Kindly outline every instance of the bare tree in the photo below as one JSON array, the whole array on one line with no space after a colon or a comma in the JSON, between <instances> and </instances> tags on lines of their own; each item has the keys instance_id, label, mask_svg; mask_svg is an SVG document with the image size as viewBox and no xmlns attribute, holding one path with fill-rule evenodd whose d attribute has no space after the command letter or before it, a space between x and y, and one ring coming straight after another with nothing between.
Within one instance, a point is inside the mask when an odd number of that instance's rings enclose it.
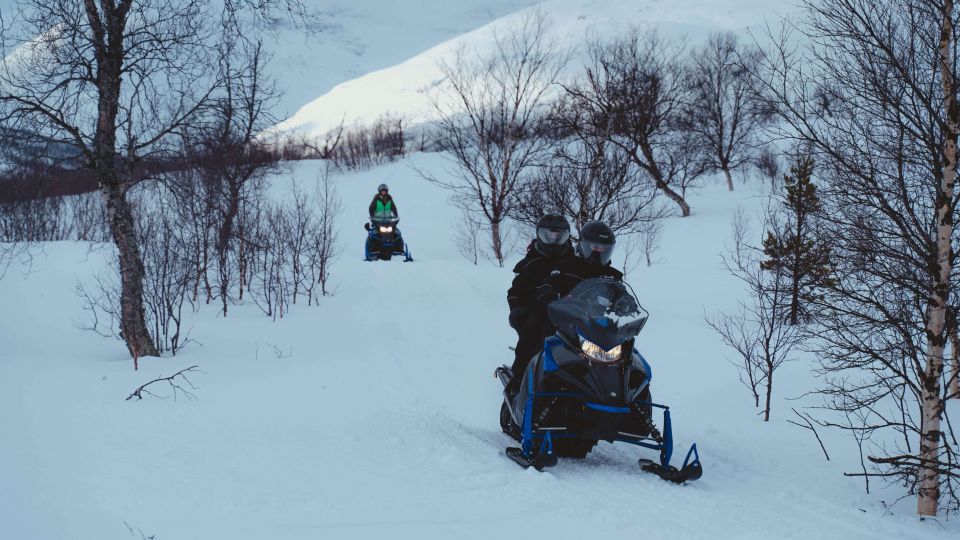
<instances>
[{"instance_id":1,"label":"bare tree","mask_svg":"<svg viewBox=\"0 0 960 540\"><path fill-rule=\"evenodd\" d=\"M146 319L153 341L161 352L169 352L175 355L189 340L183 329L183 307L188 297L193 279L193 262L190 251L192 247L189 236L189 229L181 227L176 218L176 213L169 201L170 196L162 186L149 194L149 201L138 201L136 231L144 262L144 299Z\"/></svg>"},{"instance_id":2,"label":"bare tree","mask_svg":"<svg viewBox=\"0 0 960 540\"><path fill-rule=\"evenodd\" d=\"M132 357L158 355L157 349L150 337L143 309L143 261L134 229L135 218L126 193L137 180L135 169L143 160L171 155L182 128L197 120L224 83L218 64L220 53L229 48L230 41L240 36L241 14L249 13L263 20L279 9L303 10L298 0L227 0L219 5L209 0L83 0L19 0L1 38L4 60L0 66L0 105L5 125L78 149L83 165L95 174L106 207L112 238L117 248L121 287L121 334ZM220 21L211 11L222 6Z\"/></svg>"},{"instance_id":3,"label":"bare tree","mask_svg":"<svg viewBox=\"0 0 960 540\"><path fill-rule=\"evenodd\" d=\"M480 245L479 237L482 231L483 225L483 220L478 217L475 212L465 209L462 212L461 219L457 222L455 241L459 252L463 257L474 265L478 264L480 257Z\"/></svg>"},{"instance_id":4,"label":"bare tree","mask_svg":"<svg viewBox=\"0 0 960 540\"><path fill-rule=\"evenodd\" d=\"M336 220L342 211L342 203L330 174L330 170L328 166L323 171L316 188L315 195L316 220L315 225L309 236L310 243L308 249L310 260L308 272L312 284L319 284L321 295L326 296L331 292L328 286L332 266L340 251L338 233L335 227ZM313 288L311 284L308 303L313 300Z\"/></svg>"},{"instance_id":5,"label":"bare tree","mask_svg":"<svg viewBox=\"0 0 960 540\"><path fill-rule=\"evenodd\" d=\"M558 139L549 159L539 169L536 175L524 186L517 209L518 219L533 226L547 212L558 213L568 218L577 230L591 220L602 220L619 234L642 231L667 213L657 199L657 190L633 161L621 148L610 142L610 123L604 114L574 105L568 96L556 103L549 119L551 136Z\"/></svg>"},{"instance_id":6,"label":"bare tree","mask_svg":"<svg viewBox=\"0 0 960 540\"><path fill-rule=\"evenodd\" d=\"M832 242L837 283L825 288L816 323L811 328L825 386L820 390L829 408L838 412L824 421L853 434L867 444L874 470L851 474L896 479L917 495L918 514L935 516L940 508L958 509L957 482L960 477L956 441L945 404L944 350L948 332L947 309L956 290L955 253L957 197L954 189L960 107L956 101L958 86L956 18L960 15L952 0L917 0L882 4L860 0L806 1L806 15L797 25L773 36L773 46L765 57L758 85L781 120L782 135L812 150L823 173L821 189L825 234ZM802 49L793 44L791 31L799 31L804 39Z\"/></svg>"},{"instance_id":7,"label":"bare tree","mask_svg":"<svg viewBox=\"0 0 960 540\"><path fill-rule=\"evenodd\" d=\"M707 324L717 332L727 346L734 350L738 357L736 364L741 373L741 381L751 392L757 408L761 406L761 390L763 394L762 413L766 422L770 419L775 372L784 362L788 361L793 350L800 343L801 335L797 327L790 324L786 309L789 290L779 268L768 270L762 268L759 249L747 243L745 237L748 231L743 214L738 213L734 221L734 251L724 257L724 265L730 273L746 284L748 300L739 302L738 311L732 314L720 313L707 319Z\"/></svg>"},{"instance_id":8,"label":"bare tree","mask_svg":"<svg viewBox=\"0 0 960 540\"><path fill-rule=\"evenodd\" d=\"M780 158L777 153L770 147L765 147L756 154L753 164L759 173L770 182L771 189L775 189L778 181L782 178Z\"/></svg>"},{"instance_id":9,"label":"bare tree","mask_svg":"<svg viewBox=\"0 0 960 540\"><path fill-rule=\"evenodd\" d=\"M652 257L654 252L661 246L662 225L660 221L653 221L640 231L640 244L647 267L650 267L653 263Z\"/></svg>"},{"instance_id":10,"label":"bare tree","mask_svg":"<svg viewBox=\"0 0 960 540\"><path fill-rule=\"evenodd\" d=\"M682 50L666 43L655 34L641 34L636 30L629 34L608 42L596 41L589 45L590 60L583 78L565 88L571 108L589 115L591 125L627 155L657 189L679 206L682 216L690 216L690 207L683 194L707 169L703 145L698 143L683 121L683 111L690 98L688 85L684 84L684 69L680 58Z\"/></svg>"},{"instance_id":11,"label":"bare tree","mask_svg":"<svg viewBox=\"0 0 960 540\"><path fill-rule=\"evenodd\" d=\"M435 99L435 127L455 165L452 181L425 175L430 180L453 191L462 205L483 215L489 226L493 258L502 266L505 256L503 223L514 215L517 195L546 155L551 143L542 134L542 119L549 90L565 65L556 45L547 38L547 22L543 13L533 13L523 19L516 28L497 29L492 52L486 53L460 48L453 60L440 63L448 90Z\"/></svg>"},{"instance_id":12,"label":"bare tree","mask_svg":"<svg viewBox=\"0 0 960 540\"><path fill-rule=\"evenodd\" d=\"M229 258L243 248L241 239L244 227L240 210L242 205L251 198L263 196L258 181L276 169L279 156L257 139L258 133L275 121L268 111L277 98L278 92L263 72L267 57L263 52L261 43L238 39L220 61L223 78L223 89L221 94L212 99L209 108L210 124L201 125L187 142L195 156L193 161L203 176L202 182L207 186L209 206L206 211L212 214L216 225L215 249L217 266L217 287L223 313L227 315L233 281L239 278L239 264L232 264ZM239 291L241 298L243 289L241 281Z\"/></svg>"},{"instance_id":13,"label":"bare tree","mask_svg":"<svg viewBox=\"0 0 960 540\"><path fill-rule=\"evenodd\" d=\"M756 49L740 46L736 35L728 31L711 34L703 46L693 51L690 57L687 80L693 94L683 111L685 128L695 134L698 141L706 147L705 157L711 169L724 172L729 191L734 191L732 172L751 162L755 148L758 129L772 116L751 93L750 73L755 72L760 53Z\"/></svg>"}]
</instances>

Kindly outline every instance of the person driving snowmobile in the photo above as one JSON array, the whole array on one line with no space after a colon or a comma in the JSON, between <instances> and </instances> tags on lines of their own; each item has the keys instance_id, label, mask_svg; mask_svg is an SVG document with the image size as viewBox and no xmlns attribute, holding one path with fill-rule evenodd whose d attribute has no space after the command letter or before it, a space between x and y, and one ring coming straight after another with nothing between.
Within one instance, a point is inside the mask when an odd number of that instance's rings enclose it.
<instances>
[{"instance_id":1,"label":"person driving snowmobile","mask_svg":"<svg viewBox=\"0 0 960 540\"><path fill-rule=\"evenodd\" d=\"M509 323L517 332L518 340L515 351L514 369L522 372L530 358L542 345L543 338L550 334L550 327L547 319L545 307L538 304L536 300L535 288L553 272L560 270L562 260L574 257L570 238L570 226L565 218L556 214L545 214L537 223L536 234L526 255L514 268L515 277L507 293L507 300L510 308Z\"/></svg>"},{"instance_id":2,"label":"person driving snowmobile","mask_svg":"<svg viewBox=\"0 0 960 540\"><path fill-rule=\"evenodd\" d=\"M542 348L544 338L553 335L556 330L547 317L546 305L567 293L583 280L595 277L610 277L617 280L622 280L622 273L610 266L610 260L615 242L615 234L606 224L596 221L589 222L582 227L576 248L571 250L568 238L569 226L563 217L547 215L539 223L535 250L530 252L514 269L516 275L507 296L510 309L509 324L518 332L518 341L515 351L515 358L511 370L514 376L508 389L512 394L516 391L523 373L532 358ZM544 239L556 241L551 244ZM562 225L567 225L566 232Z\"/></svg>"},{"instance_id":3,"label":"person driving snowmobile","mask_svg":"<svg viewBox=\"0 0 960 540\"><path fill-rule=\"evenodd\" d=\"M396 204L389 192L387 184L383 183L378 186L378 192L374 197L369 207L369 215L371 219L376 215L388 215L392 214L395 217L399 217Z\"/></svg>"}]
</instances>

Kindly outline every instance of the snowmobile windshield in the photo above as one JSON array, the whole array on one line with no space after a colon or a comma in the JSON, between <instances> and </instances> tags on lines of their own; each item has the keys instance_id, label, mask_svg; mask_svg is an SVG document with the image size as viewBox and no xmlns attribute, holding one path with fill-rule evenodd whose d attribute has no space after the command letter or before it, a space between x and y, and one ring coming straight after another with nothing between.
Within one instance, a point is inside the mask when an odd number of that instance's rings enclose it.
<instances>
[{"instance_id":1,"label":"snowmobile windshield","mask_svg":"<svg viewBox=\"0 0 960 540\"><path fill-rule=\"evenodd\" d=\"M376 213L372 218L373 223L379 225L388 226L392 226L396 224L399 220L392 212L387 212L385 211Z\"/></svg>"},{"instance_id":2,"label":"snowmobile windshield","mask_svg":"<svg viewBox=\"0 0 960 540\"><path fill-rule=\"evenodd\" d=\"M635 337L642 329L648 318L648 312L639 305L631 288L623 282L608 278L594 278L583 281L562 298L548 305L548 315L556 328L570 337L588 341L606 351L611 351L626 341Z\"/></svg>"}]
</instances>

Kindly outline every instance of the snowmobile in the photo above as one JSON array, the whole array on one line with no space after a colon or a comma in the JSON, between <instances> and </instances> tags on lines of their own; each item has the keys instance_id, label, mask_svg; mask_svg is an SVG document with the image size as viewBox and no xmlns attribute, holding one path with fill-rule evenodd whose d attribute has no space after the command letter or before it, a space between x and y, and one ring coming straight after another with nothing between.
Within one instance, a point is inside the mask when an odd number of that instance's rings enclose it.
<instances>
[{"instance_id":1,"label":"snowmobile","mask_svg":"<svg viewBox=\"0 0 960 540\"><path fill-rule=\"evenodd\" d=\"M397 226L399 219L392 213L381 213L371 217L371 223L364 224L368 234L365 245L365 253L364 257L366 261L380 260L389 261L395 255L402 255L405 262L412 262L413 258Z\"/></svg>"},{"instance_id":2,"label":"snowmobile","mask_svg":"<svg viewBox=\"0 0 960 540\"><path fill-rule=\"evenodd\" d=\"M585 458L598 441L623 442L659 451L659 460L639 459L640 468L676 484L700 479L702 471L696 444L692 444L680 469L670 466L673 449L672 425L668 406L652 402L650 390L652 371L646 360L634 347L634 340L647 321L648 313L640 306L628 284L608 278L595 278L582 281L567 296L548 304L548 316L557 330L554 336L546 338L543 349L528 365L516 396L507 391L514 375L506 365L496 369L495 374L504 385L504 400L499 418L503 431L519 443L521 447L507 447L506 455L522 466L540 470L557 464L559 457ZM654 408L663 412L663 434L656 428L652 419Z\"/></svg>"}]
</instances>

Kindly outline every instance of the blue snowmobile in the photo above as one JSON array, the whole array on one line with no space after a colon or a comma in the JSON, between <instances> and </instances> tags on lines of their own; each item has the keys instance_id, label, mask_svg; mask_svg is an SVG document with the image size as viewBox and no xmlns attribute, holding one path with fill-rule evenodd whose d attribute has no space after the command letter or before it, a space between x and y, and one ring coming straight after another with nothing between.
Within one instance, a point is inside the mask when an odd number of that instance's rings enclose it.
<instances>
[{"instance_id":1,"label":"blue snowmobile","mask_svg":"<svg viewBox=\"0 0 960 540\"><path fill-rule=\"evenodd\" d=\"M674 448L669 407L652 402L650 390L652 371L646 360L634 348L634 340L647 321L648 314L638 303L630 287L622 282L608 278L595 278L582 281L567 296L548 304L548 315L558 332L545 340L543 350L527 366L517 395L511 395L507 389L513 374L508 366L499 367L495 372L505 387L500 419L502 431L520 443L520 447L508 447L505 454L522 466L539 470L556 464L559 457L585 458L599 440L623 442L659 451L659 460L639 459L640 468L671 482L680 483L699 479L703 473L696 446L692 444L680 469L669 465ZM663 434L652 422L653 409L663 410Z\"/></svg>"},{"instance_id":2,"label":"blue snowmobile","mask_svg":"<svg viewBox=\"0 0 960 540\"><path fill-rule=\"evenodd\" d=\"M392 213L378 213L371 218L371 222L364 224L368 234L365 245L365 253L364 257L366 261L380 260L389 261L395 255L402 255L405 262L412 262L413 258L407 246L397 225L399 219Z\"/></svg>"}]
</instances>

